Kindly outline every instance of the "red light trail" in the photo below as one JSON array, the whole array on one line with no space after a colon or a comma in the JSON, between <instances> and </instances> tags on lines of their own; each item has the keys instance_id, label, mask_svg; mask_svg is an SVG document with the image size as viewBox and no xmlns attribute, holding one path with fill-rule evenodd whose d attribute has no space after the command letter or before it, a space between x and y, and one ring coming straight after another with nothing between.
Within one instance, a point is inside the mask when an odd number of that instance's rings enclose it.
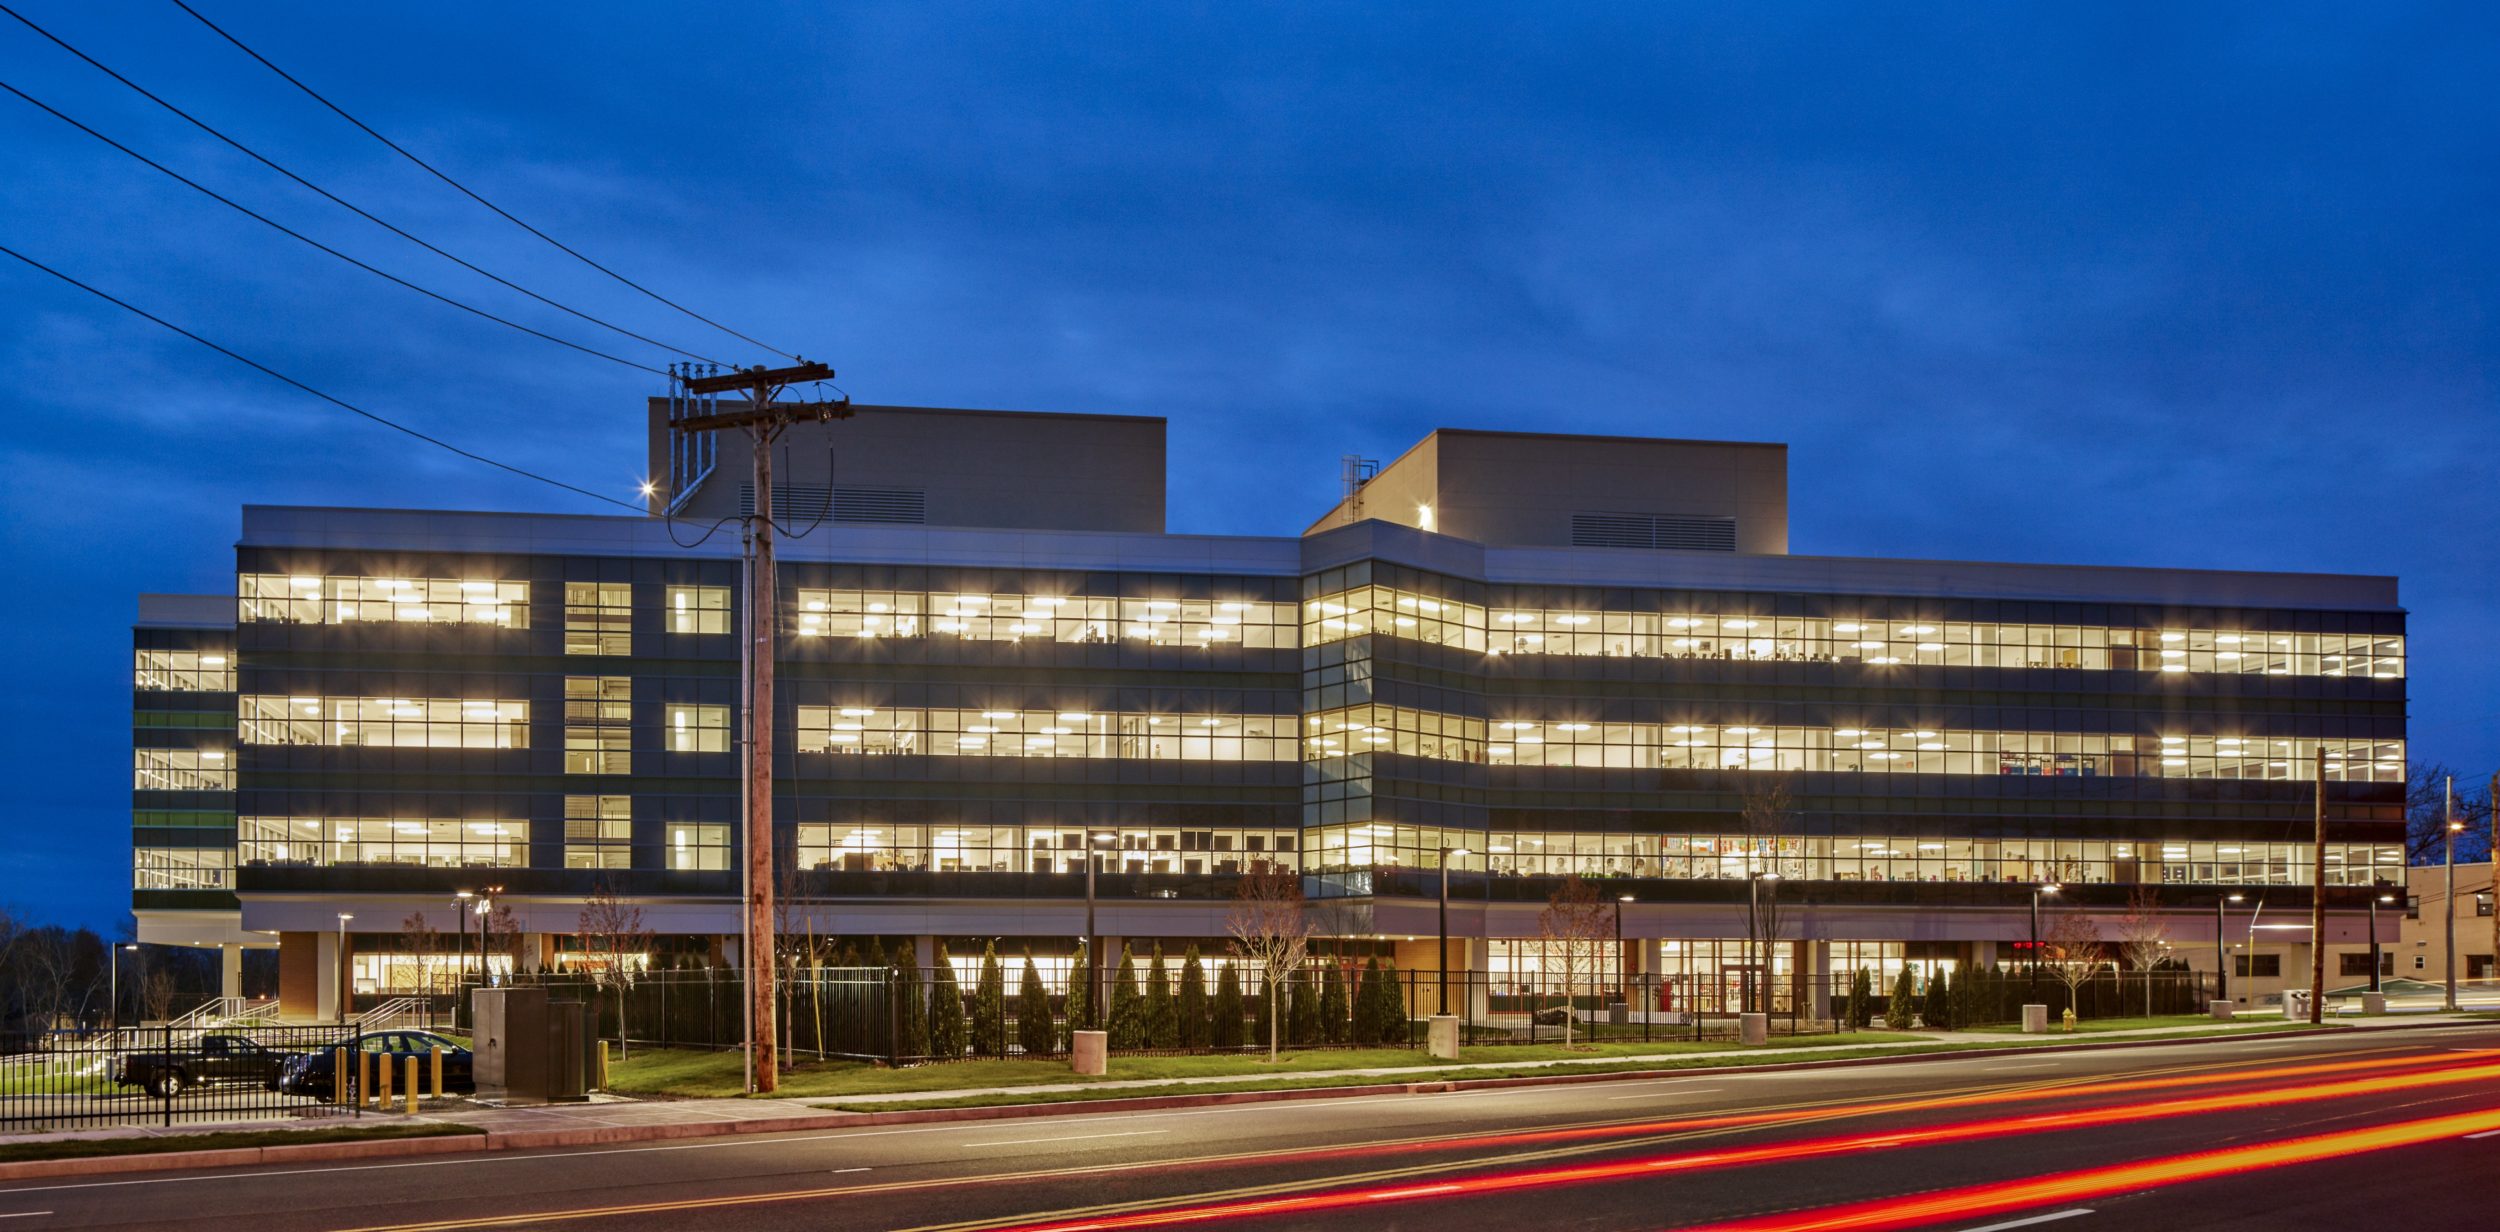
<instances>
[{"instance_id":1,"label":"red light trail","mask_svg":"<svg viewBox=\"0 0 2500 1232\"><path fill-rule=\"evenodd\" d=\"M2087 1128L2371 1094L2379 1094L2500 1077L2500 1063L2353 1078L2322 1084L2278 1087L2137 1104L1940 1125L1883 1133L1857 1134L1562 1167L1530 1169L1420 1184L1361 1188L1013 1226L1011 1232L1107 1232L1227 1219L1305 1214L1423 1198L1476 1196L1682 1172L1711 1171L1836 1154L1878 1151L2066 1129ZM1807 1224L1762 1224L1763 1229L1825 1227ZM2500 1111L2477 1114L2500 1128ZM2077 1087L2048 1092L2059 1096L2089 1088ZM2055 1201L2078 1195L2065 1194L2038 1201ZM1910 1224L1869 1224L1873 1227L1904 1227ZM1986 1097L1972 1097L1968 1102L1995 1102ZM1674 1124L1706 1124L1716 1118Z\"/></svg>"},{"instance_id":2,"label":"red light trail","mask_svg":"<svg viewBox=\"0 0 2500 1232\"><path fill-rule=\"evenodd\" d=\"M2252 1172L2500 1129L2500 1110L2486 1110L2337 1132L2267 1144L2221 1149L2025 1179L1693 1227L1685 1232L1882 1232L1979 1217L2187 1182Z\"/></svg>"}]
</instances>

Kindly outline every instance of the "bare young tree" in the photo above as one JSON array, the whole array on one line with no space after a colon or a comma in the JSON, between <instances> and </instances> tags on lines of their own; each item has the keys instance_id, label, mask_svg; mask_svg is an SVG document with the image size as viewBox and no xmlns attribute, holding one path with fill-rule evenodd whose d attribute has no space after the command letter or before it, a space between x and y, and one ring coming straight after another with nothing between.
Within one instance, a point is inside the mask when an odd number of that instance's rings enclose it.
<instances>
[{"instance_id":1,"label":"bare young tree","mask_svg":"<svg viewBox=\"0 0 2500 1232\"><path fill-rule=\"evenodd\" d=\"M1311 930L1299 873L1274 861L1255 861L1236 886L1235 903L1227 915L1226 928L1237 957L1260 974L1268 1003L1270 1062L1277 1060L1285 1008L1281 995L1284 981L1303 964Z\"/></svg>"},{"instance_id":2,"label":"bare young tree","mask_svg":"<svg viewBox=\"0 0 2500 1232\"><path fill-rule=\"evenodd\" d=\"M516 914L507 905L497 904L490 910L478 915L479 970L491 984L493 968L490 957L499 954L507 958L512 972L520 970L520 952L522 935Z\"/></svg>"},{"instance_id":3,"label":"bare young tree","mask_svg":"<svg viewBox=\"0 0 2500 1232\"><path fill-rule=\"evenodd\" d=\"M585 968L600 996L613 989L619 1002L618 1056L621 1060L628 1055L627 994L647 960L654 933L645 924L640 907L620 894L611 879L603 875L596 881L576 920L577 933L583 947ZM594 1005L593 1024L602 1016Z\"/></svg>"},{"instance_id":4,"label":"bare young tree","mask_svg":"<svg viewBox=\"0 0 2500 1232\"><path fill-rule=\"evenodd\" d=\"M141 981L140 991L144 1020L151 1022L163 1022L171 1018L171 1010L178 991L178 982L171 970L159 966L149 969Z\"/></svg>"},{"instance_id":5,"label":"bare young tree","mask_svg":"<svg viewBox=\"0 0 2500 1232\"><path fill-rule=\"evenodd\" d=\"M2169 957L2172 947L2168 938L2169 924L2159 908L2159 890L2153 885L2139 885L2130 894L2126 909L2118 921L2118 948L2125 961L2142 973L2146 1016L2153 1015L2153 972L2156 966Z\"/></svg>"},{"instance_id":6,"label":"bare young tree","mask_svg":"<svg viewBox=\"0 0 2500 1232\"><path fill-rule=\"evenodd\" d=\"M1746 784L1741 799L1741 822L1747 844L1748 877L1757 879L1749 897L1749 940L1754 946L1747 959L1757 966L1758 996L1752 998L1755 1008L1770 1013L1773 963L1771 953L1782 937L1781 899L1777 889L1783 872L1776 862L1782 836L1797 834L1793 792L1788 775L1762 776Z\"/></svg>"},{"instance_id":7,"label":"bare young tree","mask_svg":"<svg viewBox=\"0 0 2500 1232\"><path fill-rule=\"evenodd\" d=\"M445 947L443 935L435 929L425 913L421 910L403 918L399 933L399 945L414 976L415 990L421 995L431 997L436 991L436 973Z\"/></svg>"},{"instance_id":8,"label":"bare young tree","mask_svg":"<svg viewBox=\"0 0 2500 1232\"><path fill-rule=\"evenodd\" d=\"M1565 1048L1571 1047L1576 1016L1574 1006L1583 977L1595 977L1600 949L1613 930L1613 914L1594 887L1574 872L1549 897L1549 904L1538 916L1545 958L1559 964L1564 990Z\"/></svg>"},{"instance_id":9,"label":"bare young tree","mask_svg":"<svg viewBox=\"0 0 2500 1232\"><path fill-rule=\"evenodd\" d=\"M2097 926L2089 916L2078 910L2059 914L2040 941L2042 958L2053 974L2067 988L2070 1011L2077 1003L2081 986L2088 981L2104 961L2104 947Z\"/></svg>"}]
</instances>

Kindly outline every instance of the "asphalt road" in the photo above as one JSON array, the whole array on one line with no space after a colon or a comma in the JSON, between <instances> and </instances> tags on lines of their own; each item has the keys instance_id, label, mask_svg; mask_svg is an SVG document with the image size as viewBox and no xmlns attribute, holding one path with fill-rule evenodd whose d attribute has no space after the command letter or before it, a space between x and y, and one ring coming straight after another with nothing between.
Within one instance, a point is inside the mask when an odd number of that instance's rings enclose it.
<instances>
[{"instance_id":1,"label":"asphalt road","mask_svg":"<svg viewBox=\"0 0 2500 1232\"><path fill-rule=\"evenodd\" d=\"M2047 1055L1955 1057L1772 1074L1721 1074L1412 1096L1370 1096L1190 1109L755 1136L640 1145L0 1185L0 1229L75 1227L289 1230L506 1228L815 1230L1144 1227L1454 1229L1840 1228L2286 1229L2371 1227L2397 1218L2417 1232L2500 1226L2479 1194L2500 1161L2500 1028L2472 1027Z\"/></svg>"}]
</instances>

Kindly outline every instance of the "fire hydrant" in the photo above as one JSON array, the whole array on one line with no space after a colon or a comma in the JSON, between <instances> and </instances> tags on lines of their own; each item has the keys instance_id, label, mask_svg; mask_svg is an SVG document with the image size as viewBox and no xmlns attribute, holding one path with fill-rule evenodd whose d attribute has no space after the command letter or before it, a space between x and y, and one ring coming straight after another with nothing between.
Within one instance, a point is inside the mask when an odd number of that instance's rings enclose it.
<instances>
[{"instance_id":1,"label":"fire hydrant","mask_svg":"<svg viewBox=\"0 0 2500 1232\"><path fill-rule=\"evenodd\" d=\"M2068 1033L2072 1033L2076 1030L2077 1019L2073 1008L2068 1008L2063 1011L2062 1020L2063 1030Z\"/></svg>"}]
</instances>

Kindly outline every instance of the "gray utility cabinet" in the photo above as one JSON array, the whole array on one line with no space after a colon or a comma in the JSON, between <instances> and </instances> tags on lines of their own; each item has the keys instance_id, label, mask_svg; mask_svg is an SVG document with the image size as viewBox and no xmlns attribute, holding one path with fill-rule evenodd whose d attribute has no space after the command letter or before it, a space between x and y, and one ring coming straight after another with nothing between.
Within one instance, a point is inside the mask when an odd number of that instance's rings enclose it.
<instances>
[{"instance_id":1,"label":"gray utility cabinet","mask_svg":"<svg viewBox=\"0 0 2500 1232\"><path fill-rule=\"evenodd\" d=\"M473 990L473 1070L478 1097L515 1103L586 1100L593 1048L581 1002L550 1000L544 988L492 987Z\"/></svg>"}]
</instances>

